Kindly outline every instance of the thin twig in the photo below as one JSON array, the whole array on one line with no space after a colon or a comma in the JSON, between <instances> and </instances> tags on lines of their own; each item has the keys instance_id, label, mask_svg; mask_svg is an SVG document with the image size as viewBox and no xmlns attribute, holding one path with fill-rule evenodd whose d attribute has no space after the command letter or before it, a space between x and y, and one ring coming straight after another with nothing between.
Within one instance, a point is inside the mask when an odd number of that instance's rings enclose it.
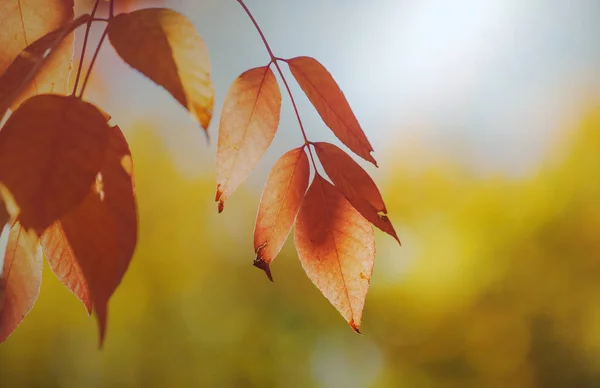
<instances>
[{"instance_id":1,"label":"thin twig","mask_svg":"<svg viewBox=\"0 0 600 388\"><path fill-rule=\"evenodd\" d=\"M247 6L245 4L243 0L237 0L252 22L258 32L271 59L270 63L274 63L277 70L283 82L289 96L301 130L305 145L311 144L307 137L296 103L288 83L277 61L282 59L275 56L268 42L259 25ZM310 157L315 171L317 170L315 160L311 148L308 147Z\"/></svg>"},{"instance_id":2,"label":"thin twig","mask_svg":"<svg viewBox=\"0 0 600 388\"><path fill-rule=\"evenodd\" d=\"M93 21L99 5L100 0L96 0L96 1L90 15L90 18L86 25L86 28L83 45L80 58L76 77L73 90L71 94L73 97L76 93L79 82L83 66L83 62L85 57L86 50L90 32Z\"/></svg>"},{"instance_id":3,"label":"thin twig","mask_svg":"<svg viewBox=\"0 0 600 388\"><path fill-rule=\"evenodd\" d=\"M89 66L88 71L84 80L81 91L78 98L81 99L89 80L91 74L99 53L103 43L106 37L108 32L108 28L105 28L103 33L100 39Z\"/></svg>"}]
</instances>

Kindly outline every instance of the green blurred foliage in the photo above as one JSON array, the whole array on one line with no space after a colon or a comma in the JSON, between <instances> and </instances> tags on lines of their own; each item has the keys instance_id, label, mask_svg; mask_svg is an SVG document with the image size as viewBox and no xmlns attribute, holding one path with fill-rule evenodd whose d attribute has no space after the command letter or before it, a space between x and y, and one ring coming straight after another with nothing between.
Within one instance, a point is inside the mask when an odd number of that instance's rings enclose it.
<instances>
[{"instance_id":1,"label":"green blurred foliage","mask_svg":"<svg viewBox=\"0 0 600 388\"><path fill-rule=\"evenodd\" d=\"M129 136L133 151L140 216L140 241L133 262L111 303L108 333L104 350L98 351L96 325L79 303L45 267L41 296L26 320L0 348L0 387L210 387L271 386L294 387L575 387L600 386L600 108L586 116L579 129L567 132L560 146L537 175L519 179L477 177L465 167L442 158L429 157L429 163L411 163L412 153L380 164L391 174L381 181L390 212L405 246L398 248L391 239L378 232L378 255L364 318L363 336L356 335L302 273L290 238L273 267L275 283L269 283L262 272L252 267L252 234L259 194L239 189L220 216L213 201L214 181L212 169L197 179L183 178L156 133L142 126Z\"/></svg>"}]
</instances>

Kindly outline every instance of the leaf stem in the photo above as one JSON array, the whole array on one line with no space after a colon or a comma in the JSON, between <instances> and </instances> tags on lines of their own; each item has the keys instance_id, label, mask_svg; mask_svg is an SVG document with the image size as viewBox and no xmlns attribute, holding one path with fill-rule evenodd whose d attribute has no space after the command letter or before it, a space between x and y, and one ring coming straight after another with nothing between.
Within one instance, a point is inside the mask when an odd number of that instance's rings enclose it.
<instances>
[{"instance_id":1,"label":"leaf stem","mask_svg":"<svg viewBox=\"0 0 600 388\"><path fill-rule=\"evenodd\" d=\"M275 56L262 30L243 0L237 0L240 5L244 10L252 22L258 32L271 59L271 63L275 64L275 66L281 78L289 96L304 140L305 146L311 143L308 139L305 130L294 98L288 83L279 65L278 61L283 59ZM316 172L317 170L315 160L311 148L308 147L310 157Z\"/></svg>"},{"instance_id":2,"label":"leaf stem","mask_svg":"<svg viewBox=\"0 0 600 388\"><path fill-rule=\"evenodd\" d=\"M96 0L96 1L90 15L90 18L86 25L84 40L80 58L76 77L73 90L71 94L73 96L75 96L79 82L81 74L88 41L91 28L92 22L93 21L99 5L100 0Z\"/></svg>"},{"instance_id":3,"label":"leaf stem","mask_svg":"<svg viewBox=\"0 0 600 388\"><path fill-rule=\"evenodd\" d=\"M103 33L100 39L89 66L88 71L85 78L79 95L79 99L81 99L89 80L93 68L97 59L99 52L106 37L108 32L108 28L105 28Z\"/></svg>"},{"instance_id":4,"label":"leaf stem","mask_svg":"<svg viewBox=\"0 0 600 388\"><path fill-rule=\"evenodd\" d=\"M110 0L109 7L109 18L113 18L114 16L114 0Z\"/></svg>"}]
</instances>

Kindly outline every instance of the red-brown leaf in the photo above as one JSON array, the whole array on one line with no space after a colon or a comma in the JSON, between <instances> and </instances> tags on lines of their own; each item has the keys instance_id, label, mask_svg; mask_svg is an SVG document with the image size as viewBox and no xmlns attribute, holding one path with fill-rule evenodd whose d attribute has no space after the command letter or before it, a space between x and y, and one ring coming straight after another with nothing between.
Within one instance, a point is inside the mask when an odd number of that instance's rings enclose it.
<instances>
[{"instance_id":1,"label":"red-brown leaf","mask_svg":"<svg viewBox=\"0 0 600 388\"><path fill-rule=\"evenodd\" d=\"M217 151L217 192L216 199L219 203L219 212L223 210L224 202L232 193L248 176L258 163L273 140L280 120L281 94L276 78L269 66L265 66L248 70L238 77L231 87L225 99L221 115Z\"/></svg>"},{"instance_id":2,"label":"red-brown leaf","mask_svg":"<svg viewBox=\"0 0 600 388\"><path fill-rule=\"evenodd\" d=\"M347 100L335 80L323 65L313 58L303 56L287 60L291 72L325 123L342 142L351 150L361 157L377 166L377 164L371 153L373 149L357 120Z\"/></svg>"},{"instance_id":3,"label":"red-brown leaf","mask_svg":"<svg viewBox=\"0 0 600 388\"><path fill-rule=\"evenodd\" d=\"M4 341L16 328L23 320L32 308L38 296L41 284L43 261L37 238L32 231L27 232L18 222L11 227L2 267L0 271L0 343Z\"/></svg>"},{"instance_id":4,"label":"red-brown leaf","mask_svg":"<svg viewBox=\"0 0 600 388\"><path fill-rule=\"evenodd\" d=\"M320 161L325 171L334 184L359 213L377 227L391 236L400 242L392 224L387 216L387 210L378 188L367 172L346 153L338 147L332 144L323 142L316 142L314 146Z\"/></svg>"},{"instance_id":5,"label":"red-brown leaf","mask_svg":"<svg viewBox=\"0 0 600 388\"><path fill-rule=\"evenodd\" d=\"M308 159L303 146L290 151L283 155L273 167L269 176L261 197L254 233L254 248L256 253L255 266L264 270L272 281L269 265L280 251L292 227L306 191L310 172Z\"/></svg>"},{"instance_id":6,"label":"red-brown leaf","mask_svg":"<svg viewBox=\"0 0 600 388\"><path fill-rule=\"evenodd\" d=\"M111 43L121 58L132 67L140 72L165 89L183 106L188 109L206 131L211 121L214 101L214 88L210 75L210 62L207 48L191 22L183 15L170 9L158 8L149 8L120 14L111 19L108 25L108 35Z\"/></svg>"},{"instance_id":7,"label":"red-brown leaf","mask_svg":"<svg viewBox=\"0 0 600 388\"><path fill-rule=\"evenodd\" d=\"M0 0L0 40L2 47L0 51L0 73L1 75L26 47L56 29L72 21L74 16L74 5L73 0ZM71 33L53 53L28 88L23 91L13 105L13 109L30 96L43 93L66 93L71 66L73 51L73 36Z\"/></svg>"},{"instance_id":8,"label":"red-brown leaf","mask_svg":"<svg viewBox=\"0 0 600 388\"><path fill-rule=\"evenodd\" d=\"M90 15L84 15L43 36L25 48L4 71L0 71L0 118L10 106L15 107L27 96L35 94L32 90L25 89L42 69L46 72L35 81L35 86L41 91L64 93L67 89L46 84L59 81L64 86L61 80L67 72L69 63L63 63L65 52L64 45L60 44L76 27L85 23L89 20Z\"/></svg>"},{"instance_id":9,"label":"red-brown leaf","mask_svg":"<svg viewBox=\"0 0 600 388\"><path fill-rule=\"evenodd\" d=\"M11 115L0 133L0 183L6 186L20 210L19 219L23 227L35 229L40 235L48 226L81 203L92 185L104 161L108 140L109 127L100 111L92 105L75 98L52 95L40 95L31 98L24 103Z\"/></svg>"},{"instance_id":10,"label":"red-brown leaf","mask_svg":"<svg viewBox=\"0 0 600 388\"><path fill-rule=\"evenodd\" d=\"M309 278L341 314L355 331L359 330L366 296L370 282L375 256L375 246L373 230L368 221L362 217L334 186L317 174L307 192L297 218L295 228L295 244L302 265Z\"/></svg>"},{"instance_id":11,"label":"red-brown leaf","mask_svg":"<svg viewBox=\"0 0 600 388\"><path fill-rule=\"evenodd\" d=\"M45 233L42 242L49 261L62 282L77 295L76 290L69 286L80 279L79 274L67 273L69 268L74 269L80 268L88 288L93 308L98 319L101 344L104 338L107 323L108 301L121 281L133 255L137 241L137 208L134 193L130 152L126 140L117 126L110 129L110 140L105 161L100 173L101 179L79 207L61 218L59 223L62 233L48 233L56 230L56 225Z\"/></svg>"}]
</instances>

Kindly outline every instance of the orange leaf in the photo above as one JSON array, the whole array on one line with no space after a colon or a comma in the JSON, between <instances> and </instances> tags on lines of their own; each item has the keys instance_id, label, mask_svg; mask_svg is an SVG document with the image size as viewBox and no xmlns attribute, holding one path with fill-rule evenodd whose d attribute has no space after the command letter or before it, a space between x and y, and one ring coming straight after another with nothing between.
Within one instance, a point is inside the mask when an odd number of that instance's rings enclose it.
<instances>
[{"instance_id":1,"label":"orange leaf","mask_svg":"<svg viewBox=\"0 0 600 388\"><path fill-rule=\"evenodd\" d=\"M361 323L363 309L373 268L375 253L374 233L369 222L359 214L334 186L317 174L309 188L298 215L295 228L295 243L302 266L310 279L348 322L357 333Z\"/></svg>"},{"instance_id":2,"label":"orange leaf","mask_svg":"<svg viewBox=\"0 0 600 388\"><path fill-rule=\"evenodd\" d=\"M26 101L11 115L0 133L0 182L7 188L20 210L19 219L24 228L34 228L39 235L51 224L83 201L94 181L104 161L108 137L109 128L102 113L92 105L74 98L51 95L38 95Z\"/></svg>"},{"instance_id":3,"label":"orange leaf","mask_svg":"<svg viewBox=\"0 0 600 388\"><path fill-rule=\"evenodd\" d=\"M325 171L334 184L354 207L364 217L380 229L396 239L400 243L399 239L392 224L386 215L387 211L383 200L378 188L367 172L346 153L338 147L332 144L323 142L316 142L314 146L320 161Z\"/></svg>"},{"instance_id":4,"label":"orange leaf","mask_svg":"<svg viewBox=\"0 0 600 388\"><path fill-rule=\"evenodd\" d=\"M269 66L249 69L236 79L230 89L225 99L220 121L217 151L217 192L216 199L219 203L219 213L223 210L224 202L232 193L248 176L258 163L273 140L279 124L281 104L281 94L276 78Z\"/></svg>"},{"instance_id":5,"label":"orange leaf","mask_svg":"<svg viewBox=\"0 0 600 388\"><path fill-rule=\"evenodd\" d=\"M290 231L298 212L308 185L308 181L310 172L308 159L303 146L290 151L283 155L273 167L269 176L261 197L254 233L254 247L256 254L254 265L264 270L271 281L272 279L269 266L280 251Z\"/></svg>"},{"instance_id":6,"label":"orange leaf","mask_svg":"<svg viewBox=\"0 0 600 388\"><path fill-rule=\"evenodd\" d=\"M41 284L43 261L37 238L33 232L27 232L18 222L11 227L2 267L0 267L0 343L4 341L16 328L23 320L32 308L38 296Z\"/></svg>"},{"instance_id":7,"label":"orange leaf","mask_svg":"<svg viewBox=\"0 0 600 388\"><path fill-rule=\"evenodd\" d=\"M343 93L334 79L324 66L315 59L310 57L297 57L287 60L291 72L325 123L333 132L347 147L361 157L377 166L375 159L370 154L373 149L357 120L350 106Z\"/></svg>"},{"instance_id":8,"label":"orange leaf","mask_svg":"<svg viewBox=\"0 0 600 388\"><path fill-rule=\"evenodd\" d=\"M170 9L156 8L150 8L117 15L108 23L108 35L111 43L121 58L132 67L140 72L165 89L183 106L189 110L206 131L211 121L214 101L214 88L210 75L210 64L208 51L202 39L198 34L194 26L185 16Z\"/></svg>"},{"instance_id":9,"label":"orange leaf","mask_svg":"<svg viewBox=\"0 0 600 388\"><path fill-rule=\"evenodd\" d=\"M89 295L98 320L101 344L106 331L108 301L121 281L133 255L137 241L137 208L134 193L131 165L131 156L126 140L117 126L110 129L110 141L104 164L98 177L96 185L78 208L66 215L56 224L44 234L42 241L48 260L61 281L75 293L84 302L85 292L77 294L78 289L70 286L83 286L87 283ZM85 283L76 283L82 279L81 273L69 273L69 269L81 270Z\"/></svg>"},{"instance_id":10,"label":"orange leaf","mask_svg":"<svg viewBox=\"0 0 600 388\"><path fill-rule=\"evenodd\" d=\"M27 46L58 28L72 21L74 16L73 0L0 0L0 42L2 42L2 49L0 53L0 74L4 73L11 64ZM12 106L13 110L24 100L36 94L49 93L66 94L71 66L73 51L73 35L69 34L55 50L28 88L22 92Z\"/></svg>"},{"instance_id":11,"label":"orange leaf","mask_svg":"<svg viewBox=\"0 0 600 388\"><path fill-rule=\"evenodd\" d=\"M45 69L45 73L36 80L35 85L42 91L52 91L64 94L67 88L60 88L53 85L48 86L48 83L53 83L64 78L63 73L68 74L69 63L65 62L65 50L60 42L71 34L76 27L85 23L89 20L90 15L82 15L81 17L50 32L26 47L2 73L0 70L0 118L12 104L13 108L30 95L37 94L32 91L23 90L41 70ZM57 52L60 58L55 58ZM15 104L12 102L19 97Z\"/></svg>"},{"instance_id":12,"label":"orange leaf","mask_svg":"<svg viewBox=\"0 0 600 388\"><path fill-rule=\"evenodd\" d=\"M44 253L52 270L57 277L84 305L89 315L92 311L92 302L86 280L82 271L64 233L60 221L56 221L42 234L41 241Z\"/></svg>"}]
</instances>

